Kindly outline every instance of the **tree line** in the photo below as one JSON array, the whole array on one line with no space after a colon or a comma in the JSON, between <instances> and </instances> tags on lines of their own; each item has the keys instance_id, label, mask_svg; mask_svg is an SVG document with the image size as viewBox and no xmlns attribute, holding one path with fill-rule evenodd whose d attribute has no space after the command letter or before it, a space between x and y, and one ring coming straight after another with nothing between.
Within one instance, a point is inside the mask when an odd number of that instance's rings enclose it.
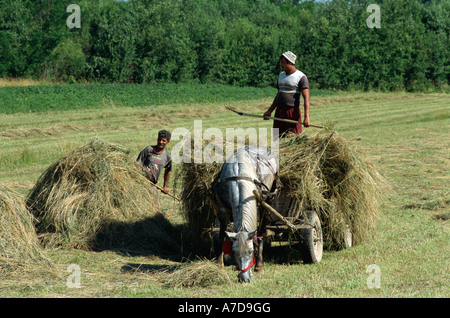
<instances>
[{"instance_id":1,"label":"tree line","mask_svg":"<svg viewBox=\"0 0 450 318\"><path fill-rule=\"evenodd\" d=\"M318 1L272 0L130 0L126 1L108 0L0 0L0 77L31 77L70 82L82 81L134 83L215 83L244 86L266 87L275 85L280 68L278 60L281 53L290 50L297 55L297 67L307 75L313 88L346 89L418 90L448 86L450 74L449 52L450 0L376 0L380 12L367 10L374 0L340 0ZM377 13L379 26L374 27L370 20ZM79 7L79 11L67 8L74 3Z\"/></svg>"}]
</instances>

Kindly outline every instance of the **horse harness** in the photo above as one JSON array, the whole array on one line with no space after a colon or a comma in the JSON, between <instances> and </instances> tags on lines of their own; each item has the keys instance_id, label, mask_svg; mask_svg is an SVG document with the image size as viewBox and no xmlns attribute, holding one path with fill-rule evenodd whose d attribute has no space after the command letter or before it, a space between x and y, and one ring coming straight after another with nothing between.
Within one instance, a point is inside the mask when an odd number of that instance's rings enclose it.
<instances>
[{"instance_id":1,"label":"horse harness","mask_svg":"<svg viewBox=\"0 0 450 318\"><path fill-rule=\"evenodd\" d=\"M250 178L252 177L242 176L233 176L231 177L227 177L229 178L215 180L213 183L226 183L230 181L244 180L252 182L256 185L259 189L263 187L270 193L270 189L263 183L256 179Z\"/></svg>"},{"instance_id":2,"label":"horse harness","mask_svg":"<svg viewBox=\"0 0 450 318\"><path fill-rule=\"evenodd\" d=\"M278 173L276 173L274 182L276 182L276 186L274 191L271 191L264 183L259 181L259 180L246 176L236 176L228 177L224 179L217 179L212 182L216 184L221 183L226 183L230 181L244 180L252 182L257 186L258 192L266 198L266 197L274 195L279 188L280 182L279 184L279 180Z\"/></svg>"}]
</instances>

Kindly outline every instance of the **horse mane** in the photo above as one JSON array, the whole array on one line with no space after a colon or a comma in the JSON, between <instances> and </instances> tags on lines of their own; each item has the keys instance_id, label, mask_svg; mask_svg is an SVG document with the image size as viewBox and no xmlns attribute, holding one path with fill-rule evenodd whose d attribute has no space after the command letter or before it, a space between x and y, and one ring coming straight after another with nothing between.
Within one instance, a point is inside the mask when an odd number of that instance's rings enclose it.
<instances>
[{"instance_id":1,"label":"horse mane","mask_svg":"<svg viewBox=\"0 0 450 318\"><path fill-rule=\"evenodd\" d=\"M245 231L241 231L237 233L237 238L239 255L245 255L247 252L248 254L249 247L247 243L248 239L248 235L249 233Z\"/></svg>"},{"instance_id":2,"label":"horse mane","mask_svg":"<svg viewBox=\"0 0 450 318\"><path fill-rule=\"evenodd\" d=\"M256 180L270 188L272 184L278 169L277 158L265 147L247 146L237 150L227 161L223 166L218 179L221 180L228 180L234 177L244 177L241 180L237 179L231 180L227 189L222 186L223 195L228 201L226 203L233 215L234 223L234 230L236 233L241 231L252 232L257 229L258 215L257 204L253 194L253 190L258 190L257 185L251 180ZM243 248L245 248L245 244L240 244Z\"/></svg>"}]
</instances>

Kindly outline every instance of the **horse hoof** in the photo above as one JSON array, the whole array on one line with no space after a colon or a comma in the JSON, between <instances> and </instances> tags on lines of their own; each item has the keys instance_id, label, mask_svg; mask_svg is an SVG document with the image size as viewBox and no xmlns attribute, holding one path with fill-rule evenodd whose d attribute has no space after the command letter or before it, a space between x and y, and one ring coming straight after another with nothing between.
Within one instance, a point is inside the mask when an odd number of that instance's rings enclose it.
<instances>
[{"instance_id":1,"label":"horse hoof","mask_svg":"<svg viewBox=\"0 0 450 318\"><path fill-rule=\"evenodd\" d=\"M264 267L262 266L258 267L255 267L255 271L261 273L265 272L264 271Z\"/></svg>"}]
</instances>

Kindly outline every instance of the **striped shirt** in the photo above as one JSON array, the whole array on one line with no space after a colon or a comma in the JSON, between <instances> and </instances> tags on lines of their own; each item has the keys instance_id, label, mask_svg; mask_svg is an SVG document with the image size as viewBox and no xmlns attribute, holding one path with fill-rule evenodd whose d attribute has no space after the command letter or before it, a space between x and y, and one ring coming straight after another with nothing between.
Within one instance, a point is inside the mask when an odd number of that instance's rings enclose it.
<instances>
[{"instance_id":1,"label":"striped shirt","mask_svg":"<svg viewBox=\"0 0 450 318\"><path fill-rule=\"evenodd\" d=\"M300 99L301 93L303 89L309 88L308 80L305 74L298 70L293 73L287 76L285 72L281 72L278 78L277 89L278 87L277 102L277 107L285 108L286 107L298 107L300 104Z\"/></svg>"}]
</instances>

